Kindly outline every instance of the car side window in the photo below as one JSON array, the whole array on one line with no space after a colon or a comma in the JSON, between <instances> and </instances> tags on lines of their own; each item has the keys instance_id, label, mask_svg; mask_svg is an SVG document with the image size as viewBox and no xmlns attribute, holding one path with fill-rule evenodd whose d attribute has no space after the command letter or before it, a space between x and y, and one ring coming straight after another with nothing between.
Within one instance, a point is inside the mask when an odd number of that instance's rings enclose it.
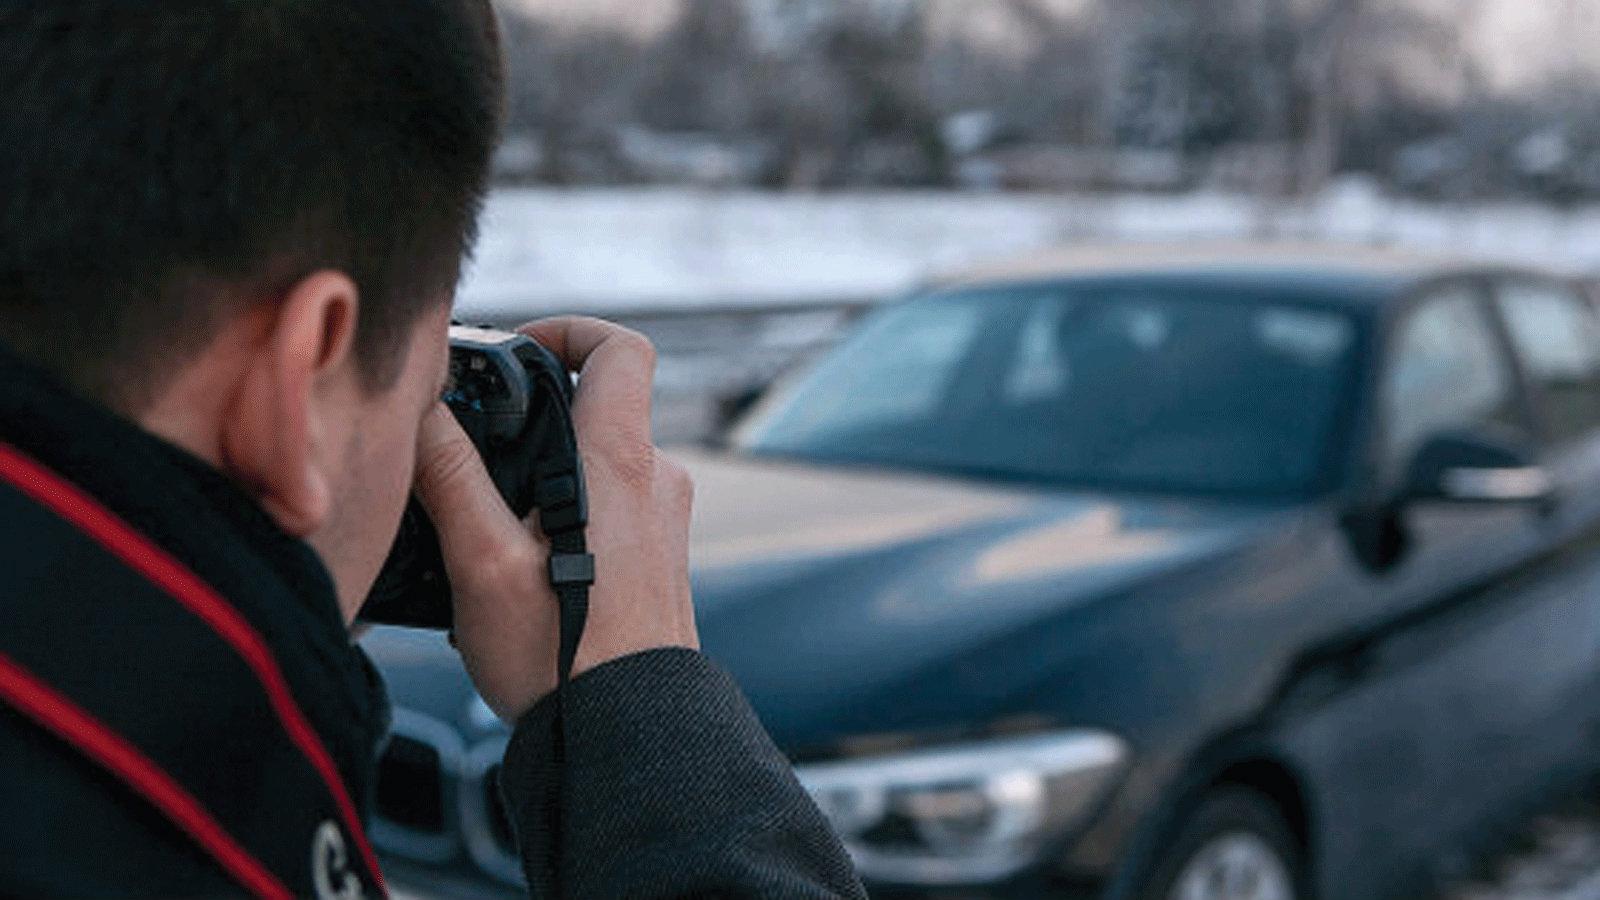
<instances>
[{"instance_id":1,"label":"car side window","mask_svg":"<svg viewBox=\"0 0 1600 900\"><path fill-rule=\"evenodd\" d=\"M1507 282L1500 290L1497 298L1514 346L1528 374L1542 396L1552 438L1559 441L1578 437L1600 428L1600 320L1593 306L1574 290L1555 283L1527 282Z\"/></svg>"},{"instance_id":2,"label":"car side window","mask_svg":"<svg viewBox=\"0 0 1600 900\"><path fill-rule=\"evenodd\" d=\"M1440 432L1499 423L1521 428L1516 402L1515 380L1488 318L1475 290L1462 286L1424 301L1398 326L1384 388L1386 432L1384 456L1392 471L1402 471L1424 442Z\"/></svg>"}]
</instances>

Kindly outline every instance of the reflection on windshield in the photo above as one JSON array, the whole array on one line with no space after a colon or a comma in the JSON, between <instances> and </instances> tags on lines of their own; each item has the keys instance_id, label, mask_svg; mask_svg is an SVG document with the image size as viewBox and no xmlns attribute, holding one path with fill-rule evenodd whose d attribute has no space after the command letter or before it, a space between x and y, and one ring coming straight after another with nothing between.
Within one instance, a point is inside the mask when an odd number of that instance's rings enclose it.
<instances>
[{"instance_id":1,"label":"reflection on windshield","mask_svg":"<svg viewBox=\"0 0 1600 900\"><path fill-rule=\"evenodd\" d=\"M930 297L882 310L810 373L775 393L740 430L734 442L747 452L822 461L953 472L996 478L1126 489L1287 495L1313 489L1323 474L1354 355L1355 323L1338 311L1174 288L1101 290L1042 288L1023 291L971 292Z\"/></svg>"}]
</instances>

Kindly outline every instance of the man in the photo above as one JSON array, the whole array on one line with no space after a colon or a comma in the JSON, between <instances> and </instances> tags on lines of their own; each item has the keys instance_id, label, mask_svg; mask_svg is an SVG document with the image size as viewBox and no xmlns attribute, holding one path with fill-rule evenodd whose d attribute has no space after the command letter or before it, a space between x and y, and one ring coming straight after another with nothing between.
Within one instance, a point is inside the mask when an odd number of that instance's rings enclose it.
<instances>
[{"instance_id":1,"label":"man","mask_svg":"<svg viewBox=\"0 0 1600 900\"><path fill-rule=\"evenodd\" d=\"M556 607L542 572L542 542L502 504L471 446L440 403L451 295L474 232L502 102L498 53L486 0L0 0L0 799L0 896L377 896L384 888L361 825L386 717L381 691L348 632L383 562L413 488L438 524L457 603L455 641L482 697L514 727L502 783L535 894L568 896L860 896L846 857L729 680L698 653L686 568L690 483L649 441L651 349L640 337L592 319L539 322L529 332L583 373L574 412L589 476L597 576L575 678L561 699L564 754L555 754Z\"/></svg>"}]
</instances>

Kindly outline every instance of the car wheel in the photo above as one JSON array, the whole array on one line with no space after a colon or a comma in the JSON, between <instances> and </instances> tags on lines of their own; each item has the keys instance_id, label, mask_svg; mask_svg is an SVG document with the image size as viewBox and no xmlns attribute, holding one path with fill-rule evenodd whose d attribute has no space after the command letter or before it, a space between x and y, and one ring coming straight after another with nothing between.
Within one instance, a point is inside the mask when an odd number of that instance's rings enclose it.
<instances>
[{"instance_id":1,"label":"car wheel","mask_svg":"<svg viewBox=\"0 0 1600 900\"><path fill-rule=\"evenodd\" d=\"M1258 792L1241 788L1226 788L1208 795L1184 817L1159 855L1144 888L1135 895L1142 900L1306 900L1303 854L1291 830L1274 804Z\"/></svg>"}]
</instances>

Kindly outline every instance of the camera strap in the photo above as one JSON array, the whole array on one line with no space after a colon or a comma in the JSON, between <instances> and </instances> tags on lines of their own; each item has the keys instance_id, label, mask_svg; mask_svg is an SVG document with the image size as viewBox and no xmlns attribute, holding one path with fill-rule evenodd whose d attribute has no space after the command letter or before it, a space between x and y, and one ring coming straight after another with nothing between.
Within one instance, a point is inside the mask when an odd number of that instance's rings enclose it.
<instances>
[{"instance_id":1,"label":"camera strap","mask_svg":"<svg viewBox=\"0 0 1600 900\"><path fill-rule=\"evenodd\" d=\"M588 553L582 531L569 531L550 536L552 549L549 567L550 582L558 600L560 617L560 631L558 665L558 682L563 690L570 680L578 649L587 621L590 589L595 577L594 557Z\"/></svg>"},{"instance_id":2,"label":"camera strap","mask_svg":"<svg viewBox=\"0 0 1600 900\"><path fill-rule=\"evenodd\" d=\"M557 426L543 453L535 482L534 501L541 529L551 543L547 572L549 583L558 601L559 619L554 760L558 769L564 769L567 758L566 696L577 654L588 620L590 590L595 581L595 558L587 549L588 502L582 463L567 390L553 382L544 393L550 398ZM558 823L552 842L552 872L559 872L563 803L555 811ZM562 377L547 372L544 378Z\"/></svg>"},{"instance_id":3,"label":"camera strap","mask_svg":"<svg viewBox=\"0 0 1600 900\"><path fill-rule=\"evenodd\" d=\"M540 527L550 542L550 556L547 569L548 580L558 601L559 617L558 690L563 692L570 680L578 649L587 623L590 590L595 580L595 560L587 547L588 503L582 463L567 393L552 383L546 393L559 426L552 430L555 438L541 455L540 470L535 482L534 503L539 512Z\"/></svg>"}]
</instances>

